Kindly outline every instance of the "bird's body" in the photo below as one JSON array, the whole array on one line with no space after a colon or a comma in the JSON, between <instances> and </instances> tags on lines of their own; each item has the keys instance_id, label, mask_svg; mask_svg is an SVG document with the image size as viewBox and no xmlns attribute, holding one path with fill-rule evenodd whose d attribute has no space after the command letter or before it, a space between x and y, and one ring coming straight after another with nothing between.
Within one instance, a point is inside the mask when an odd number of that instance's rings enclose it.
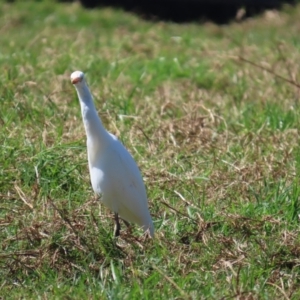
<instances>
[{"instance_id":1,"label":"bird's body","mask_svg":"<svg viewBox=\"0 0 300 300\"><path fill-rule=\"evenodd\" d=\"M71 74L71 80L76 89L80 103L83 121L87 137L87 147L89 168L92 186L95 193L102 195L102 200L103 204L126 221L135 223L142 227L145 231L149 231L150 235L154 236L154 229L150 213L148 208L146 190L139 170L134 160L130 154L118 139L112 134L105 130L94 106L92 97L84 78L84 73L77 71Z\"/></svg>"}]
</instances>

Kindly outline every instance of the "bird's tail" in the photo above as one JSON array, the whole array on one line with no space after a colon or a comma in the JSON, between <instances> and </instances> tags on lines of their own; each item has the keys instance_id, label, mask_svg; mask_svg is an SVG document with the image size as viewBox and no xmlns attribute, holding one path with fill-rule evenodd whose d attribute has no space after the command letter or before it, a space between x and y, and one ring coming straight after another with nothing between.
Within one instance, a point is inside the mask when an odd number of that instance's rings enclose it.
<instances>
[{"instance_id":1,"label":"bird's tail","mask_svg":"<svg viewBox=\"0 0 300 300\"><path fill-rule=\"evenodd\" d=\"M144 231L149 234L151 238L154 238L154 226L151 218L148 223L147 221L147 224L144 224L143 227Z\"/></svg>"}]
</instances>

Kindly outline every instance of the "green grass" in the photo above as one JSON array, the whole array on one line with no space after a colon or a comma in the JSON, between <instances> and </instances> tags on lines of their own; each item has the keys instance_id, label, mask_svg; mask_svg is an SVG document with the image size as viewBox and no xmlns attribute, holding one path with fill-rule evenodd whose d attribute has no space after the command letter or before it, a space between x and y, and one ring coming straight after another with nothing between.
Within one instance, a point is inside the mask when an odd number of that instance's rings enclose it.
<instances>
[{"instance_id":1,"label":"green grass","mask_svg":"<svg viewBox=\"0 0 300 300\"><path fill-rule=\"evenodd\" d=\"M18 1L12 4L0 2L0 142L0 298L8 299L300 299L300 251L299 218L300 213L299 88L279 78L276 74L299 83L300 44L299 39L300 6L262 15L242 22L219 26L210 23L192 24L152 23L120 10L107 9L85 10L77 4L60 4L49 1ZM112 214L101 205L91 189L86 159L85 138L77 97L68 77L77 68L85 72L100 115L107 129L118 136L133 155L141 169L147 187L150 209L155 223L156 235L154 241L144 240L141 231L135 227L129 233L124 227L120 238L114 239ZM239 55L271 71L267 71L240 60Z\"/></svg>"}]
</instances>

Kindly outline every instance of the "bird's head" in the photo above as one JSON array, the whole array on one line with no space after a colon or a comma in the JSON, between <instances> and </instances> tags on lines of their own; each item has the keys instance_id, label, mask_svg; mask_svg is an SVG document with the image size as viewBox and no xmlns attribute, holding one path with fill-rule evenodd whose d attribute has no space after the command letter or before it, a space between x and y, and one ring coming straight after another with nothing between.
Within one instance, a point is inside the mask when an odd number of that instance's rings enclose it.
<instances>
[{"instance_id":1,"label":"bird's head","mask_svg":"<svg viewBox=\"0 0 300 300\"><path fill-rule=\"evenodd\" d=\"M80 71L76 71L72 73L70 77L71 81L71 83L75 85L81 82L84 82L84 73Z\"/></svg>"}]
</instances>

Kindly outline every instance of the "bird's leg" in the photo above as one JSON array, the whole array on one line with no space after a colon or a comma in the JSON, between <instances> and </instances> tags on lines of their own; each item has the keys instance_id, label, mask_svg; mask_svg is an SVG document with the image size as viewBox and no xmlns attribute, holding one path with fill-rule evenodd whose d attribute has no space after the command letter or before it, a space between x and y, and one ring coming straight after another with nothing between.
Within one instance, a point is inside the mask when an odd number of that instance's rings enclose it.
<instances>
[{"instance_id":1,"label":"bird's leg","mask_svg":"<svg viewBox=\"0 0 300 300\"><path fill-rule=\"evenodd\" d=\"M131 224L127 221L123 219L122 220L126 226L127 227L127 231L131 234L132 234L132 229Z\"/></svg>"},{"instance_id":2,"label":"bird's leg","mask_svg":"<svg viewBox=\"0 0 300 300\"><path fill-rule=\"evenodd\" d=\"M120 235L120 231L121 227L120 225L118 213L114 213L115 224L115 228L114 233L115 237L118 237Z\"/></svg>"},{"instance_id":3,"label":"bird's leg","mask_svg":"<svg viewBox=\"0 0 300 300\"><path fill-rule=\"evenodd\" d=\"M125 224L128 228L130 227L130 223L123 219L122 219Z\"/></svg>"}]
</instances>

